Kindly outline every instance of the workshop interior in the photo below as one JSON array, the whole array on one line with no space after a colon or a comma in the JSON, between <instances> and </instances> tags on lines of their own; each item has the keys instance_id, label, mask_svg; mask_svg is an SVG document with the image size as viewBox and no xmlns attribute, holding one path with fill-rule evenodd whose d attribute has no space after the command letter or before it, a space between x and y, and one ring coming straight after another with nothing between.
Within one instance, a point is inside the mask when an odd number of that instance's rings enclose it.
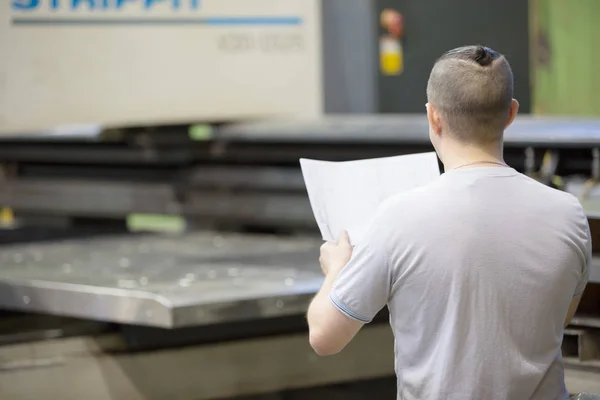
<instances>
[{"instance_id":1,"label":"workshop interior","mask_svg":"<svg viewBox=\"0 0 600 400\"><path fill-rule=\"evenodd\" d=\"M433 62L446 50L466 44L484 44L504 54L512 66L520 114L505 135L505 161L520 172L580 198L590 222L595 252L589 283L576 316L564 332L563 351L569 393L600 393L600 148L600 53L596 49L600 34L600 3L596 0L417 1L406 0L6 0L0 8L0 400L192 400L207 399L284 400L396 398L393 343L386 310L362 330L343 353L320 359L309 346L305 312L322 281L317 252L322 243L299 166L299 158L341 161L430 152L425 87Z\"/></svg>"}]
</instances>

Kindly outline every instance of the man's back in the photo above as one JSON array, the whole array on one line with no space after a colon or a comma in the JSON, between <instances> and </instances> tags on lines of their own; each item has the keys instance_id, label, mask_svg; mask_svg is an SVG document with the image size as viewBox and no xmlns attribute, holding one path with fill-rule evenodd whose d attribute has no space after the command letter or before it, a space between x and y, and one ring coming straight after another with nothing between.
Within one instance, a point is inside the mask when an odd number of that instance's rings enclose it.
<instances>
[{"instance_id":1,"label":"man's back","mask_svg":"<svg viewBox=\"0 0 600 400\"><path fill-rule=\"evenodd\" d=\"M503 158L503 134L516 117L519 106L513 95L513 74L506 57L487 47L475 45L448 50L434 63L427 85L429 138L447 172L434 184L389 199L379 210L367 232L352 248L347 236L321 246L320 261L325 278L308 311L311 344L320 356L338 353L386 304L390 310L395 339L399 400L480 400L567 399L560 349L564 324L575 311L589 276L588 264L591 257L591 241L586 217L576 198L538 183L507 166Z\"/></svg>"},{"instance_id":2,"label":"man's back","mask_svg":"<svg viewBox=\"0 0 600 400\"><path fill-rule=\"evenodd\" d=\"M562 399L567 397L560 351L563 326L571 298L582 290L585 283L584 270L589 252L589 241L587 221L579 203L573 196L547 187L508 168L489 167L457 170L444 174L436 183L392 199L381 213L378 230L388 252L392 289L388 302L395 339L399 399Z\"/></svg>"}]
</instances>

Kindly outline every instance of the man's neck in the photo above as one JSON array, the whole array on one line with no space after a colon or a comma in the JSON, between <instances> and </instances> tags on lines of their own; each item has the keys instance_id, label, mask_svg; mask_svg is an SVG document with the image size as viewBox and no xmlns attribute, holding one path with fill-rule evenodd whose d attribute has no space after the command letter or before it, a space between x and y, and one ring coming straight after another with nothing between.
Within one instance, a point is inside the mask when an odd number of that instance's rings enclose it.
<instances>
[{"instance_id":1,"label":"man's neck","mask_svg":"<svg viewBox=\"0 0 600 400\"><path fill-rule=\"evenodd\" d=\"M502 143L496 144L491 144L487 146L467 146L461 143L451 142L445 144L443 151L443 158L444 168L446 172L457 168L495 167L499 167L504 164L503 155L503 148Z\"/></svg>"}]
</instances>

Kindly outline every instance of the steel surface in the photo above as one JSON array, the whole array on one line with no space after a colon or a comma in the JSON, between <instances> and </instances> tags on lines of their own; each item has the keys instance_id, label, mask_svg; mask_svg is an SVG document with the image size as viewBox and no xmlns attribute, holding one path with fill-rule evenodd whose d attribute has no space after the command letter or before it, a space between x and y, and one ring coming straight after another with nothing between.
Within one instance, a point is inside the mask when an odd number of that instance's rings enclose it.
<instances>
[{"instance_id":1,"label":"steel surface","mask_svg":"<svg viewBox=\"0 0 600 400\"><path fill-rule=\"evenodd\" d=\"M11 309L40 312L131 324L167 327L176 327L304 313L309 300L319 287L322 277L317 260L319 240L303 238L286 239L264 236L221 235L209 233L196 233L177 236L125 236L117 238L10 246L0 250L0 305Z\"/></svg>"}]
</instances>

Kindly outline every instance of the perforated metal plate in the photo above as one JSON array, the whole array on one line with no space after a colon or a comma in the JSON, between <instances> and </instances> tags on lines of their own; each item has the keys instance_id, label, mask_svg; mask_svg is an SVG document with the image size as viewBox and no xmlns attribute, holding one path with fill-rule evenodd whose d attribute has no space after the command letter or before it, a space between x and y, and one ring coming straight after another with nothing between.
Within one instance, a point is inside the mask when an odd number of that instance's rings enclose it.
<instances>
[{"instance_id":1,"label":"perforated metal plate","mask_svg":"<svg viewBox=\"0 0 600 400\"><path fill-rule=\"evenodd\" d=\"M297 314L305 312L308 302L323 280L317 259L319 240L303 238L282 238L263 236L222 235L207 233L196 233L177 236L125 236L117 238L42 244L33 244L5 247L0 250L0 305L12 309L41 312L131 324L170 327L208 324L217 322Z\"/></svg>"}]
</instances>

